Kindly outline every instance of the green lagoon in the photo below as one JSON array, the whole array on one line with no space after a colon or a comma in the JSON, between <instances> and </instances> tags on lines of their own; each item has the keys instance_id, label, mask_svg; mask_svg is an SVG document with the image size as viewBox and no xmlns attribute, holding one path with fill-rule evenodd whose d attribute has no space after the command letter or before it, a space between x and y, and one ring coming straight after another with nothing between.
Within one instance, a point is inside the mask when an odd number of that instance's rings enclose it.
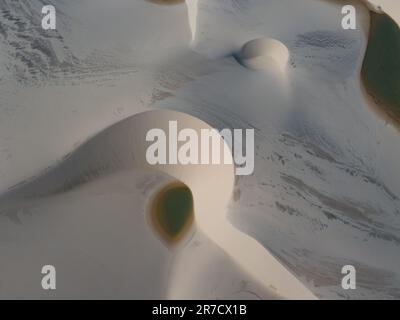
<instances>
[{"instance_id":1,"label":"green lagoon","mask_svg":"<svg viewBox=\"0 0 400 320\"><path fill-rule=\"evenodd\" d=\"M393 19L386 14L380 14L371 12L371 25L368 44L362 68L361 76L367 93L371 96L378 105L387 116L396 123L400 125L400 31L399 27Z\"/></svg>"}]
</instances>

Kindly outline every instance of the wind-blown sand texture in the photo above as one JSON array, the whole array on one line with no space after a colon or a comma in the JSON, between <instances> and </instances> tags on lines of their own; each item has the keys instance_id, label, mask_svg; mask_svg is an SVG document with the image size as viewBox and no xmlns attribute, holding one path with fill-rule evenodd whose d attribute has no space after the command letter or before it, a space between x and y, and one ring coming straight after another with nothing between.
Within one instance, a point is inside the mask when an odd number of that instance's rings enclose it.
<instances>
[{"instance_id":1,"label":"wind-blown sand texture","mask_svg":"<svg viewBox=\"0 0 400 320\"><path fill-rule=\"evenodd\" d=\"M113 0L54 1L58 11L57 29L49 34L40 28L42 2L38 0L2 0L0 4L0 253L1 260L0 298L58 298L217 299L230 298L267 299L347 299L400 297L400 208L399 133L368 108L368 101L364 89L382 102L382 108L396 101L396 72L384 72L376 64L376 40L387 55L385 70L397 67L390 52L396 52L396 42L391 46L387 40L397 38L391 19L371 21L379 16L359 1L345 1L357 8L358 30L344 31L340 26L342 1L312 0L256 0L240 1L191 0L175 5L157 5L145 0ZM255 173L250 176L235 177L233 165L149 165L144 156L146 151L145 134L152 127L168 129L168 120L177 120L180 128L255 128ZM152 206L164 187L176 183L187 185L193 198L193 214L183 225L184 232L172 241L158 225L151 222ZM243 48L256 39L274 39L282 50L261 45L261 63L247 65L240 58ZM40 288L41 266L53 263L57 269L57 290L49 294ZM348 263L357 268L357 290L343 290L341 268ZM380 34L380 27L392 31L384 37L368 39ZM275 64L284 67L284 72L276 72ZM389 82L383 91L381 82Z\"/></svg>"}]
</instances>

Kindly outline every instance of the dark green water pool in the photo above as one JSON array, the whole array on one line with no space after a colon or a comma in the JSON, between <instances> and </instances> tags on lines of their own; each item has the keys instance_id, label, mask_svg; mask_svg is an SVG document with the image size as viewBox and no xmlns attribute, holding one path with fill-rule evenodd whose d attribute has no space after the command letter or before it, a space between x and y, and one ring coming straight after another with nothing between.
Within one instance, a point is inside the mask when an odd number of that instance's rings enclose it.
<instances>
[{"instance_id":1,"label":"dark green water pool","mask_svg":"<svg viewBox=\"0 0 400 320\"><path fill-rule=\"evenodd\" d=\"M159 191L155 197L151 206L150 212L152 224L163 240L172 243L181 239L186 233L192 224L194 219L193 207L193 198L190 189L185 185L179 182L175 182L168 185Z\"/></svg>"},{"instance_id":2,"label":"dark green water pool","mask_svg":"<svg viewBox=\"0 0 400 320\"><path fill-rule=\"evenodd\" d=\"M400 29L394 20L385 14L378 14L371 11L371 26L368 45L362 68L362 79L368 94L372 96L376 103L381 106L386 114L396 122L400 124Z\"/></svg>"}]
</instances>

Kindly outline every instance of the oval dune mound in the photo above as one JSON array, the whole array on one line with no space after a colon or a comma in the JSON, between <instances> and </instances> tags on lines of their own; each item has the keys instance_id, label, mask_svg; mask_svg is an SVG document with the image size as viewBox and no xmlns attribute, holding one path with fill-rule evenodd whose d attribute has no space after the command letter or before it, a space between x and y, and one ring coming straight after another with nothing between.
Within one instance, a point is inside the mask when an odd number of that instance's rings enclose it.
<instances>
[{"instance_id":1,"label":"oval dune mound","mask_svg":"<svg viewBox=\"0 0 400 320\"><path fill-rule=\"evenodd\" d=\"M285 45L281 42L277 40L270 38L258 38L248 41L242 48L240 54L240 59L243 64L247 67L251 69L260 70L265 70L278 67L280 70L284 70L288 62L289 58L289 51Z\"/></svg>"}]
</instances>

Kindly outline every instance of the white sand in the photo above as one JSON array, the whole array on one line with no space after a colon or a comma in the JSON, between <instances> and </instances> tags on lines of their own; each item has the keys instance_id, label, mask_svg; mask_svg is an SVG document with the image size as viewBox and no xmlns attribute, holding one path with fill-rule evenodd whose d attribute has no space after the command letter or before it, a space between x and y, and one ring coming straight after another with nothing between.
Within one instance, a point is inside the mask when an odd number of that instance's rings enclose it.
<instances>
[{"instance_id":1,"label":"white sand","mask_svg":"<svg viewBox=\"0 0 400 320\"><path fill-rule=\"evenodd\" d=\"M359 72L366 43L368 12L356 2L362 29L344 34L338 27L341 15L337 5L326 1L304 0L249 1L245 2L190 1L188 5L160 6L141 1L102 1L86 0L83 7L63 3L59 27L67 45L79 59L111 59L111 70L88 69L87 74L56 75L56 81L44 81L42 87L16 86L8 72L1 89L0 126L0 189L3 193L14 184L42 173L40 178L3 196L1 201L0 254L4 259L1 297L82 298L122 297L145 298L222 298L226 297L301 298L375 297L392 297L398 285L399 252L395 237L400 228L397 216L400 201L390 195L400 189L400 174L396 170L400 148L399 135L368 110L359 87ZM233 166L201 167L180 166L148 168L144 159L143 133L151 127L164 125L172 114L190 127L257 127L255 175L234 180ZM146 200L171 177L182 180L191 188L195 201L197 234L175 252L163 247L144 220ZM286 64L287 58L272 54L273 59L286 68L286 83L273 72L257 73L243 67L233 58L248 41L261 38L279 40L290 52L291 64ZM340 267L347 262L361 267L360 288L355 292L342 293ZM40 288L40 265L54 263L59 271L57 294L45 293ZM45 195L56 187L71 182L75 178L88 178L89 182L56 196ZM196 117L178 115L170 111L148 114L141 112L156 109L176 109ZM46 197L30 202L18 202L17 197L39 193ZM63 158L89 137L95 137L68 159ZM13 54L8 51L0 56L7 61ZM53 170L42 172L57 162L62 163ZM260 63L263 70L273 68L270 64ZM268 56L270 49L261 51L261 57ZM113 122L118 124L98 135ZM337 218L328 220L326 211ZM10 47L2 43L2 51ZM63 58L61 49L56 53Z\"/></svg>"},{"instance_id":2,"label":"white sand","mask_svg":"<svg viewBox=\"0 0 400 320\"><path fill-rule=\"evenodd\" d=\"M138 114L115 125L104 131L82 146L59 166L51 170L47 174L8 194L4 200L8 216L17 219L19 211L39 210L46 217L58 206L49 204L59 204L71 196L50 197L26 204L13 201L17 197L35 197L49 194L82 177L98 178L123 170L154 169L185 183L192 191L194 200L196 225L201 231L218 245L259 286L271 297L299 299L312 298L312 294L259 244L251 238L234 228L226 219L226 207L231 197L234 180L234 165L160 165L155 167L148 165L145 157L147 145L144 143L146 134L151 128L159 128L168 133L169 120L178 120L179 130L188 127L199 131L203 128L211 128L203 122L187 115L170 111L153 111ZM146 257L158 257L161 244L143 240L143 214L139 210L135 216L142 217L140 226L136 223L133 232L138 228L142 231L134 237L141 245ZM62 264L71 259L78 263L73 256L65 255L55 258L54 255L61 250L58 246L55 252L40 247L46 240L42 239L39 243L33 241L30 256L35 256L37 250L41 252L40 257L48 255ZM72 249L78 247L80 237L74 236L68 242L57 236L59 227L56 219L56 230L54 226L48 227L55 237L49 239L54 243L66 244ZM129 207L119 201L120 195L115 200L108 203L129 216ZM199 261L208 257L199 256L198 259L186 259L185 269L195 271ZM66 289L59 291L57 297L70 297L74 290L74 285L71 281ZM102 195L110 193L109 189L104 189L101 182L97 186L92 183L92 193ZM89 209L84 205L75 210L88 212L95 215L93 219L98 215L99 205L96 200L95 207ZM72 202L81 203L87 199L84 190L72 194L76 199ZM174 284L168 292L171 297L184 297L178 293L182 289ZM158 295L163 287L162 282L153 288ZM156 263L159 271L165 269L166 261L162 264ZM139 260L144 264L149 263L135 254L132 258ZM13 227L7 222L5 230L10 233ZM70 218L70 213L61 213L61 208L57 215L61 214ZM197 288L193 287L191 296L196 296ZM168 251L165 247L162 254L168 256ZM124 186L117 182L116 190ZM16 260L6 266L11 269ZM146 274L151 277L152 270L148 269ZM110 229L112 237L117 230ZM145 179L136 177L136 182ZM36 229L27 224L29 230ZM114 258L110 257L108 261L112 262Z\"/></svg>"},{"instance_id":3,"label":"white sand","mask_svg":"<svg viewBox=\"0 0 400 320\"><path fill-rule=\"evenodd\" d=\"M198 1L200 0L186 0L186 2L188 13L188 17L190 29L192 36L192 41L191 39L192 45L195 41L195 40L197 29L197 15Z\"/></svg>"}]
</instances>

